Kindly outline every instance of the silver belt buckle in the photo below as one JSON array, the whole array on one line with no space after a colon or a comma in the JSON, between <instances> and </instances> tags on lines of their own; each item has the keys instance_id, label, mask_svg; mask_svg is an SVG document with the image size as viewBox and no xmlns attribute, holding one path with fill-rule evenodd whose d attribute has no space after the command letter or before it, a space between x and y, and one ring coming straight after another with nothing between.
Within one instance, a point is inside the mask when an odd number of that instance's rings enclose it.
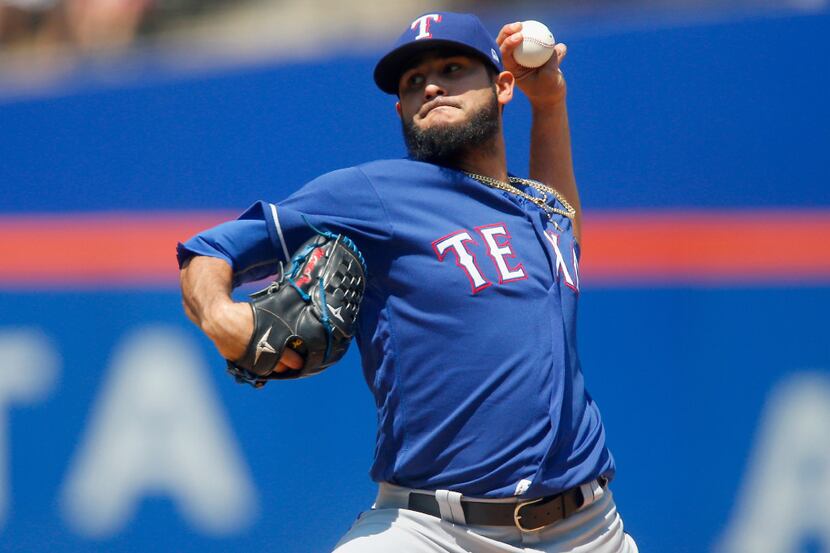
<instances>
[{"instance_id":1,"label":"silver belt buckle","mask_svg":"<svg viewBox=\"0 0 830 553\"><path fill-rule=\"evenodd\" d=\"M546 497L541 497L539 498L519 503L518 502L514 510L513 518L515 526L521 531L528 532L532 532L540 530L549 525L545 524L536 528L524 528L520 521L521 517L520 511L523 507L537 503L543 501Z\"/></svg>"}]
</instances>

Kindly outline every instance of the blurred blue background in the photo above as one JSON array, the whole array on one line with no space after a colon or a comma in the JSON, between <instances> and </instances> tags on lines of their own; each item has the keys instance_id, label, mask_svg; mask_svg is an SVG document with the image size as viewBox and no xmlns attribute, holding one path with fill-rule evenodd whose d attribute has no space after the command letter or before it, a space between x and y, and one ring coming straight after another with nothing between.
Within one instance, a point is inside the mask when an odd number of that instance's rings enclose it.
<instances>
[{"instance_id":1,"label":"blurred blue background","mask_svg":"<svg viewBox=\"0 0 830 553\"><path fill-rule=\"evenodd\" d=\"M374 444L374 408L353 350L343 363L316 378L253 389L233 384L210 344L183 316L175 281L166 286L72 286L62 291L0 282L0 549L7 551L328 551L375 495L367 475ZM627 528L644 552L830 552L830 337L830 275L804 282L751 278L752 284L592 283L587 273L581 295L580 344L588 387L601 407L619 472L613 488ZM80 56L47 77L19 83L21 53L6 68L0 106L0 221L53 214L170 211L186 217L197 210L239 211L258 198L278 200L320 173L369 160L404 154L392 99L375 90L370 73L383 46L378 42L290 59L274 56L186 67L186 55L167 44L145 43L106 59ZM570 50L566 62L575 163L586 215L651 211L779 210L769 224L784 234L803 210L830 214L828 69L830 14L823 4L743 6L732 11L651 9L616 11L600 2L590 10L557 11L527 4L510 13L489 9L482 12L494 34L502 22L529 17L545 21ZM528 161L529 106L522 98L507 108L510 168L521 174ZM790 251L768 251L781 264L802 246L794 241ZM60 287L61 267L54 267L54 282Z\"/></svg>"}]
</instances>

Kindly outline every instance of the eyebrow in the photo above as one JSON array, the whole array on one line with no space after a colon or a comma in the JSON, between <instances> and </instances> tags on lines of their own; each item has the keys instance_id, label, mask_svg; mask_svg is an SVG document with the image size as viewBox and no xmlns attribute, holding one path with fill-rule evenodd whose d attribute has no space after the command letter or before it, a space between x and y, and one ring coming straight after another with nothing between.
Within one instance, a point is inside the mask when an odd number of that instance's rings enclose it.
<instances>
[{"instance_id":1,"label":"eyebrow","mask_svg":"<svg viewBox=\"0 0 830 553\"><path fill-rule=\"evenodd\" d=\"M428 50L410 59L408 63L406 63L400 73L400 77L402 78L404 74L410 71L420 65L432 59L446 59L459 57L472 58L461 51L453 50L448 51L444 48L441 49L437 48L436 49Z\"/></svg>"}]
</instances>

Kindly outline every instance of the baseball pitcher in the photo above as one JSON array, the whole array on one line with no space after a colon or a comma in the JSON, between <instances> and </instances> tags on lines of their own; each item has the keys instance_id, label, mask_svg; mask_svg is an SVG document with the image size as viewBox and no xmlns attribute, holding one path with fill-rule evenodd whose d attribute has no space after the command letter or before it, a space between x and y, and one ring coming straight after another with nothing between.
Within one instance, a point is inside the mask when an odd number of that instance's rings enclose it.
<instances>
[{"instance_id":1,"label":"baseball pitcher","mask_svg":"<svg viewBox=\"0 0 830 553\"><path fill-rule=\"evenodd\" d=\"M567 48L558 43L550 60L534 70L520 67L512 56L523 39L521 23L504 25L495 41L474 15L435 12L414 19L391 50L378 61L373 77L378 87L396 99L392 115L399 118L408 155L402 159L376 161L323 174L280 202L258 201L236 219L201 232L177 248L186 314L212 339L236 380L259 387L270 381L314 375L339 360L352 340L359 349L365 378L375 398L378 414L377 442L371 476L378 484L377 502L361 514L336 547L335 552L574 552L635 553L638 547L624 529L608 485L616 475L599 410L585 386L576 343L576 319L579 294L580 206L572 165L564 77L560 69ZM505 109L519 89L528 97L532 110L529 179L508 171L503 132ZM234 302L229 294L236 285L273 275L277 279L249 302Z\"/></svg>"}]
</instances>

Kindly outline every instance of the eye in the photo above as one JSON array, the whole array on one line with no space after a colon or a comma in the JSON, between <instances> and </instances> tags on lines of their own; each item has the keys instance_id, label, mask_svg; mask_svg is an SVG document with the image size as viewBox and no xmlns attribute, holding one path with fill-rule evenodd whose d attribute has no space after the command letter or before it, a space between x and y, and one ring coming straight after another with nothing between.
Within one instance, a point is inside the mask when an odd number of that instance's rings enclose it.
<instances>
[{"instance_id":1,"label":"eye","mask_svg":"<svg viewBox=\"0 0 830 553\"><path fill-rule=\"evenodd\" d=\"M422 86L422 85L425 80L423 74L416 71L413 71L412 73L404 75L401 80L401 85L400 85L403 90L407 90L415 88Z\"/></svg>"},{"instance_id":2,"label":"eye","mask_svg":"<svg viewBox=\"0 0 830 553\"><path fill-rule=\"evenodd\" d=\"M454 73L462 69L462 65L460 63L456 62L450 62L445 65L444 69L444 73L449 74Z\"/></svg>"}]
</instances>

